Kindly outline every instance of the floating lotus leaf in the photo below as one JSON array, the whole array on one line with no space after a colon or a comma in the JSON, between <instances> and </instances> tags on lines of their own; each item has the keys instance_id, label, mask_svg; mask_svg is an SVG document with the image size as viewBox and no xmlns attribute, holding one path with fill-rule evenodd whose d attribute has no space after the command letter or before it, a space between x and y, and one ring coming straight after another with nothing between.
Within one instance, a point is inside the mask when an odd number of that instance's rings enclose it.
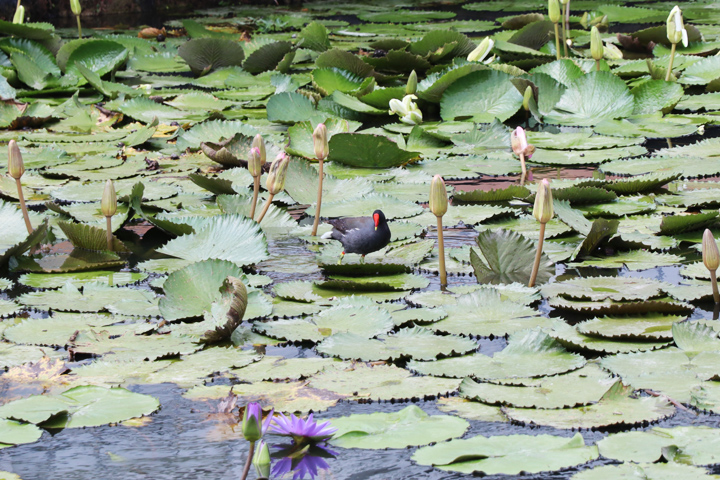
<instances>
[{"instance_id":1,"label":"floating lotus leaf","mask_svg":"<svg viewBox=\"0 0 720 480\"><path fill-rule=\"evenodd\" d=\"M539 225L536 219L531 215L520 215L519 217L506 219L495 219L484 223L475 227L476 230L483 232L500 229L515 232L525 238L536 241L539 239ZM546 240L563 235L572 231L570 227L558 219L553 217L546 225L545 238Z\"/></svg>"},{"instance_id":2,"label":"floating lotus leaf","mask_svg":"<svg viewBox=\"0 0 720 480\"><path fill-rule=\"evenodd\" d=\"M349 71L356 75L364 77L370 76L373 71L373 67L364 62L360 57L337 47L324 52L317 58L315 63L318 68L337 68Z\"/></svg>"},{"instance_id":3,"label":"floating lotus leaf","mask_svg":"<svg viewBox=\"0 0 720 480\"><path fill-rule=\"evenodd\" d=\"M487 475L499 474L516 475L523 473L529 474L562 469L579 465L596 459L598 455L597 446L586 446L582 436L578 433L571 438L548 435L513 435L488 437L478 436L461 440L453 440L433 446L420 448L414 454L412 459L422 465L430 465L443 470L470 474L476 472Z\"/></svg>"},{"instance_id":4,"label":"floating lotus leaf","mask_svg":"<svg viewBox=\"0 0 720 480\"><path fill-rule=\"evenodd\" d=\"M635 105L634 114L651 114L658 111L665 113L669 113L680 100L684 93L682 86L677 83L660 80L650 80L632 89L631 93L635 98Z\"/></svg>"},{"instance_id":5,"label":"floating lotus leaf","mask_svg":"<svg viewBox=\"0 0 720 480\"><path fill-rule=\"evenodd\" d=\"M408 308L410 309L399 310L391 313L394 322L396 326L401 326L411 322L422 325L440 320L446 317L447 313L442 308Z\"/></svg>"},{"instance_id":6,"label":"floating lotus leaf","mask_svg":"<svg viewBox=\"0 0 720 480\"><path fill-rule=\"evenodd\" d=\"M336 359L314 358L289 358L265 356L259 361L233 371L242 382L257 382L265 380L294 380L309 377L325 369L336 365L339 363Z\"/></svg>"},{"instance_id":7,"label":"floating lotus leaf","mask_svg":"<svg viewBox=\"0 0 720 480\"><path fill-rule=\"evenodd\" d=\"M507 418L502 414L499 407L491 406L483 403L471 401L458 397L449 397L445 398L439 398L436 402L438 409L443 412L459 416L466 419L487 422L506 422Z\"/></svg>"},{"instance_id":8,"label":"floating lotus leaf","mask_svg":"<svg viewBox=\"0 0 720 480\"><path fill-rule=\"evenodd\" d=\"M670 343L669 340L651 340L635 341L615 339L606 339L601 337L584 335L578 332L577 326L573 327L563 322L558 322L553 328L550 334L564 346L573 351L587 352L604 354L607 353L623 353L654 350L665 347Z\"/></svg>"},{"instance_id":9,"label":"floating lotus leaf","mask_svg":"<svg viewBox=\"0 0 720 480\"><path fill-rule=\"evenodd\" d=\"M537 247L533 242L514 232L505 230L497 230L493 232L488 230L478 233L477 242L480 250L472 249L470 259L479 283L511 283L516 282L525 283L529 280ZM537 282L542 283L546 282L554 272L554 263L543 254L541 261Z\"/></svg>"},{"instance_id":10,"label":"floating lotus leaf","mask_svg":"<svg viewBox=\"0 0 720 480\"><path fill-rule=\"evenodd\" d=\"M591 72L573 81L555 106L554 112L545 116L545 120L550 123L581 125L596 125L603 120L625 117L633 113L635 106L634 98L623 81L610 72Z\"/></svg>"},{"instance_id":11,"label":"floating lotus leaf","mask_svg":"<svg viewBox=\"0 0 720 480\"><path fill-rule=\"evenodd\" d=\"M469 225L476 225L496 217L502 217L512 215L516 212L510 208L491 205L449 205L448 210L443 217L443 227L452 227L460 224ZM412 218L412 221L429 226L436 226L437 222L437 218L429 210L425 210L421 215ZM426 189L423 200L427 201L429 189L429 184Z\"/></svg>"},{"instance_id":12,"label":"floating lotus leaf","mask_svg":"<svg viewBox=\"0 0 720 480\"><path fill-rule=\"evenodd\" d=\"M639 277L588 277L586 278L576 278L546 285L542 289L543 296L561 296L578 299L600 301L607 299L614 300L644 300L650 298L662 296L663 292L671 285L660 282Z\"/></svg>"},{"instance_id":13,"label":"floating lotus leaf","mask_svg":"<svg viewBox=\"0 0 720 480\"><path fill-rule=\"evenodd\" d=\"M91 330L108 332L112 335L121 335L129 332L140 334L152 330L153 326L145 322L135 323L121 323L128 318L108 315L82 314L55 312L53 316L44 318L29 318L6 329L3 336L8 340L18 344L24 344L62 347L69 343L72 336L80 332L86 332Z\"/></svg>"},{"instance_id":14,"label":"floating lotus leaf","mask_svg":"<svg viewBox=\"0 0 720 480\"><path fill-rule=\"evenodd\" d=\"M297 222L289 215L285 209L279 208L271 204L265 216L259 224L264 234L269 238L287 235L294 231L298 226ZM218 205L225 214L238 214L249 219L251 208L251 198L238 195L221 195L216 198ZM261 202L262 198L257 201Z\"/></svg>"},{"instance_id":15,"label":"floating lotus leaf","mask_svg":"<svg viewBox=\"0 0 720 480\"><path fill-rule=\"evenodd\" d=\"M595 132L603 135L624 136L634 136L652 138L673 138L691 134L696 132L697 126L691 123L674 121L662 118L659 114L652 115L636 115L630 118L615 120L606 119L597 124L594 128Z\"/></svg>"},{"instance_id":16,"label":"floating lotus leaf","mask_svg":"<svg viewBox=\"0 0 720 480\"><path fill-rule=\"evenodd\" d=\"M705 85L720 77L720 60L713 57L704 58L686 68L678 81L680 83L688 85Z\"/></svg>"},{"instance_id":17,"label":"floating lotus leaf","mask_svg":"<svg viewBox=\"0 0 720 480\"><path fill-rule=\"evenodd\" d=\"M327 159L351 166L371 168L400 166L415 161L419 158L419 152L408 151L401 148L395 142L384 136L353 133L339 133L330 138L330 153Z\"/></svg>"},{"instance_id":18,"label":"floating lotus leaf","mask_svg":"<svg viewBox=\"0 0 720 480\"><path fill-rule=\"evenodd\" d=\"M656 464L650 463L637 464L633 463L624 463L620 465L606 465L584 470L573 475L572 480L594 480L610 478L618 480L629 480L639 478L644 478L648 480L699 479L712 478L705 469L683 464L670 462L672 463L660 463Z\"/></svg>"},{"instance_id":19,"label":"floating lotus leaf","mask_svg":"<svg viewBox=\"0 0 720 480\"><path fill-rule=\"evenodd\" d=\"M458 335L497 336L502 336L514 333L521 330L552 325L550 319L540 316L539 312L527 306L507 300L501 299L501 294L495 289L484 289L471 293L458 296L455 302L443 307L448 317L428 326L432 330Z\"/></svg>"},{"instance_id":20,"label":"floating lotus leaf","mask_svg":"<svg viewBox=\"0 0 720 480\"><path fill-rule=\"evenodd\" d=\"M32 443L40 439L44 431L32 424L28 424L4 418L0 419L0 444L7 446Z\"/></svg>"},{"instance_id":21,"label":"floating lotus leaf","mask_svg":"<svg viewBox=\"0 0 720 480\"><path fill-rule=\"evenodd\" d=\"M10 21L0 20L0 27L4 34L18 36L16 37L37 40L49 40L53 35L55 30L54 26L48 23L33 22L29 22L22 24L17 24Z\"/></svg>"},{"instance_id":22,"label":"floating lotus leaf","mask_svg":"<svg viewBox=\"0 0 720 480\"><path fill-rule=\"evenodd\" d=\"M717 429L704 426L679 426L671 428L654 427L646 431L640 431L624 432L612 434L598 442L599 451L604 457L621 461L648 462L655 462L663 456L664 447L677 446L683 455L683 463L694 465L710 465L718 462L718 446L720 442L720 433Z\"/></svg>"},{"instance_id":23,"label":"floating lotus leaf","mask_svg":"<svg viewBox=\"0 0 720 480\"><path fill-rule=\"evenodd\" d=\"M241 65L245 57L244 51L238 43L230 40L217 38L199 38L190 40L178 48L178 54L190 67L196 76L201 76L213 70L223 67Z\"/></svg>"},{"instance_id":24,"label":"floating lotus leaf","mask_svg":"<svg viewBox=\"0 0 720 480\"><path fill-rule=\"evenodd\" d=\"M717 413L720 409L720 388L718 388L719 384L717 381L705 381L694 387L691 391L691 396L690 403L692 406L707 412Z\"/></svg>"},{"instance_id":25,"label":"floating lotus leaf","mask_svg":"<svg viewBox=\"0 0 720 480\"><path fill-rule=\"evenodd\" d=\"M521 408L553 409L570 408L597 402L615 381L598 367L590 363L584 367L569 373L550 377L542 377L538 379L531 379L530 385L508 385L489 383L479 383L469 378L464 379L460 387L460 395L465 398L493 405L505 405ZM509 379L511 383L519 382L515 379Z\"/></svg>"},{"instance_id":26,"label":"floating lotus leaf","mask_svg":"<svg viewBox=\"0 0 720 480\"><path fill-rule=\"evenodd\" d=\"M565 151L537 149L532 158L532 162L542 165L558 166L585 165L598 164L613 160L639 156L647 153L646 148L639 146L630 146L628 147L623 147L589 150L571 150Z\"/></svg>"},{"instance_id":27,"label":"floating lotus leaf","mask_svg":"<svg viewBox=\"0 0 720 480\"><path fill-rule=\"evenodd\" d=\"M22 214L18 208L14 205L0 200L0 222L3 226L3 231L2 240L0 240L0 265L5 265L12 256L19 255L23 253L42 240L45 236L47 229L47 222L43 223L35 229L33 233L28 235Z\"/></svg>"},{"instance_id":28,"label":"floating lotus leaf","mask_svg":"<svg viewBox=\"0 0 720 480\"><path fill-rule=\"evenodd\" d=\"M341 305L324 310L319 314L308 319L301 319L279 320L262 323L255 323L254 328L261 333L271 337L294 341L308 340L318 342L324 338L338 333L349 332L366 338L370 338L389 331L394 327L391 317L386 311L377 307L355 307L347 305Z\"/></svg>"},{"instance_id":29,"label":"floating lotus leaf","mask_svg":"<svg viewBox=\"0 0 720 480\"><path fill-rule=\"evenodd\" d=\"M232 368L239 368L258 361L261 357L253 350L242 350L232 347L224 347L214 346L195 353L190 353L182 356L182 361L173 362L168 366L149 375L147 379L147 383L162 383L166 382L175 383L182 387L188 387L203 384L208 377L216 373L228 372Z\"/></svg>"},{"instance_id":30,"label":"floating lotus leaf","mask_svg":"<svg viewBox=\"0 0 720 480\"><path fill-rule=\"evenodd\" d=\"M329 369L311 378L309 385L314 388L326 389L356 400L397 400L446 395L456 390L460 381L459 380L430 377L416 377L406 370L398 367L384 365L368 366L361 364L354 364L346 370L342 369Z\"/></svg>"},{"instance_id":31,"label":"floating lotus leaf","mask_svg":"<svg viewBox=\"0 0 720 480\"><path fill-rule=\"evenodd\" d=\"M594 266L602 268L621 268L624 266L631 270L643 270L665 266L673 266L679 264L683 258L677 255L660 253L645 251L634 250L629 252L617 252L614 257L601 258L588 258L581 263L571 264L574 266Z\"/></svg>"},{"instance_id":32,"label":"floating lotus leaf","mask_svg":"<svg viewBox=\"0 0 720 480\"><path fill-rule=\"evenodd\" d=\"M310 99L299 93L293 92L286 92L272 95L267 103L267 120L284 123L295 123L309 120L316 113L314 104Z\"/></svg>"},{"instance_id":33,"label":"floating lotus leaf","mask_svg":"<svg viewBox=\"0 0 720 480\"><path fill-rule=\"evenodd\" d=\"M512 185L503 189L495 189L487 191L482 190L458 191L453 197L453 202L472 203L497 202L512 200L518 198L524 198L530 195L530 191L525 187Z\"/></svg>"},{"instance_id":34,"label":"floating lotus leaf","mask_svg":"<svg viewBox=\"0 0 720 480\"><path fill-rule=\"evenodd\" d=\"M0 344L0 368L6 369L10 367L16 367L31 362L37 362L51 352L46 353L43 349L34 347L10 344L4 342Z\"/></svg>"},{"instance_id":35,"label":"floating lotus leaf","mask_svg":"<svg viewBox=\"0 0 720 480\"><path fill-rule=\"evenodd\" d=\"M323 298L313 292L312 283L300 281L293 281L277 284L273 289L274 293L279 297L289 300L308 303L311 303L322 299Z\"/></svg>"},{"instance_id":36,"label":"floating lotus leaf","mask_svg":"<svg viewBox=\"0 0 720 480\"><path fill-rule=\"evenodd\" d=\"M69 416L55 416L42 425L47 428L81 428L116 423L135 417L149 415L159 409L160 405L159 401L152 396L132 392L123 388L108 388L97 386L79 386L66 391L60 395L53 397L68 403Z\"/></svg>"},{"instance_id":37,"label":"floating lotus leaf","mask_svg":"<svg viewBox=\"0 0 720 480\"><path fill-rule=\"evenodd\" d=\"M443 415L431 416L415 405L411 405L397 412L389 413L356 414L345 417L331 419L331 425L337 430L330 444L346 448L380 449L391 448L404 448L438 442L461 436L469 428L469 422L456 417Z\"/></svg>"},{"instance_id":38,"label":"floating lotus leaf","mask_svg":"<svg viewBox=\"0 0 720 480\"><path fill-rule=\"evenodd\" d=\"M287 152L293 155L304 157L311 161L316 160L312 135L314 129L317 125L307 121L303 121L295 124L288 129L289 144L286 148ZM358 122L353 122L346 120L333 118L329 118L324 122L328 132L328 140L337 133L350 133L356 130L359 126ZM286 187L298 187L297 182L287 183ZM292 162L289 168L292 169L296 164L305 165L301 162Z\"/></svg>"},{"instance_id":39,"label":"floating lotus leaf","mask_svg":"<svg viewBox=\"0 0 720 480\"><path fill-rule=\"evenodd\" d=\"M322 52L330 49L331 45L328 36L327 28L321 23L314 20L303 28L299 35L298 45L311 50Z\"/></svg>"},{"instance_id":40,"label":"floating lotus leaf","mask_svg":"<svg viewBox=\"0 0 720 480\"><path fill-rule=\"evenodd\" d=\"M555 339L538 329L518 332L510 336L507 348L491 357L478 353L472 355L429 362L410 361L407 368L426 375L437 375L458 378L470 376L480 379L494 379L516 377L533 377L559 374L580 368L587 362L582 356L569 353Z\"/></svg>"},{"instance_id":41,"label":"floating lotus leaf","mask_svg":"<svg viewBox=\"0 0 720 480\"><path fill-rule=\"evenodd\" d=\"M716 331L709 325L704 324L700 322L683 322L672 325L672 334L675 344L680 348L686 352L707 352L720 351L720 340Z\"/></svg>"},{"instance_id":42,"label":"floating lotus leaf","mask_svg":"<svg viewBox=\"0 0 720 480\"><path fill-rule=\"evenodd\" d=\"M9 402L0 407L0 417L17 421L38 424L43 422L56 415L63 414L67 415L68 411L68 403L54 396L34 395L29 397Z\"/></svg>"},{"instance_id":43,"label":"floating lotus leaf","mask_svg":"<svg viewBox=\"0 0 720 480\"><path fill-rule=\"evenodd\" d=\"M381 209L388 219L406 218L414 216L422 212L423 208L413 202L403 201L389 195L384 195L376 193L372 193L362 197L340 201L323 203L321 212L323 217L336 218L350 215L355 216L371 216L375 209ZM313 216L315 213L315 207L311 207L306 210L307 214Z\"/></svg>"},{"instance_id":44,"label":"floating lotus leaf","mask_svg":"<svg viewBox=\"0 0 720 480\"><path fill-rule=\"evenodd\" d=\"M230 215L224 214L205 219L194 227L197 233L184 235L170 241L157 251L172 256L192 261L200 261L208 259L230 260L238 265L247 265L259 262L268 258L266 241L260 230L259 225L253 221L239 215Z\"/></svg>"},{"instance_id":45,"label":"floating lotus leaf","mask_svg":"<svg viewBox=\"0 0 720 480\"><path fill-rule=\"evenodd\" d=\"M447 356L466 353L477 348L477 344L471 340L451 335L443 336L434 335L431 330L419 327L401 329L393 335L382 335L375 339L369 339L350 333L343 333L332 335L321 342L316 348L318 352L346 359L359 359L364 361L395 360L404 357L409 357L420 360L431 360L436 358L440 355Z\"/></svg>"},{"instance_id":46,"label":"floating lotus leaf","mask_svg":"<svg viewBox=\"0 0 720 480\"><path fill-rule=\"evenodd\" d=\"M643 139L631 137L618 137L598 135L593 135L592 131L587 131L587 128L577 132L565 132L561 133L539 132L528 131L527 136L528 142L539 148L555 150L562 150L566 149L579 150L604 149L619 147L629 147L643 143ZM555 62L545 65L547 66L555 64ZM568 60L559 60L562 62Z\"/></svg>"},{"instance_id":47,"label":"floating lotus leaf","mask_svg":"<svg viewBox=\"0 0 720 480\"><path fill-rule=\"evenodd\" d=\"M318 282L318 285L326 289L351 290L356 290L362 292L363 290L378 291L394 291L413 290L425 288L429 285L429 280L421 276L404 273L392 275L379 275L370 277L342 276L335 275L329 277L327 281Z\"/></svg>"},{"instance_id":48,"label":"floating lotus leaf","mask_svg":"<svg viewBox=\"0 0 720 480\"><path fill-rule=\"evenodd\" d=\"M309 387L306 381L284 383L260 382L249 384L241 384L232 386L232 392L239 397L241 403L258 402L264 408L273 408L277 411L287 413L300 413L324 411L336 405L343 396L330 391Z\"/></svg>"},{"instance_id":49,"label":"floating lotus leaf","mask_svg":"<svg viewBox=\"0 0 720 480\"><path fill-rule=\"evenodd\" d=\"M310 163L299 160L291 162L288 168L288 178L293 178L292 182L286 182L286 191L293 199L302 204L313 204L317 198L317 190L319 182L317 170ZM373 191L373 184L361 178L351 179L338 179L326 173L323 182L323 207L330 202L335 202L368 195ZM321 213L325 214L324 208Z\"/></svg>"},{"instance_id":50,"label":"floating lotus leaf","mask_svg":"<svg viewBox=\"0 0 720 480\"><path fill-rule=\"evenodd\" d=\"M259 48L248 55L248 56L242 64L244 70L251 73L256 74L261 73L268 70L272 70L279 66L288 53L292 52L292 43L285 41L279 41L263 45Z\"/></svg>"},{"instance_id":51,"label":"floating lotus leaf","mask_svg":"<svg viewBox=\"0 0 720 480\"><path fill-rule=\"evenodd\" d=\"M672 327L674 323L681 321L686 317L675 315L665 315L654 313L649 313L641 316L607 316L587 321L577 325L578 332L584 335L609 339L636 341L651 340L672 340Z\"/></svg>"},{"instance_id":52,"label":"floating lotus leaf","mask_svg":"<svg viewBox=\"0 0 720 480\"><path fill-rule=\"evenodd\" d=\"M441 116L444 120L471 119L476 122L489 123L496 118L503 121L515 114L522 104L522 96L508 80L512 77L505 73L492 70L485 70L471 73L459 79L443 92L441 104Z\"/></svg>"},{"instance_id":53,"label":"floating lotus leaf","mask_svg":"<svg viewBox=\"0 0 720 480\"><path fill-rule=\"evenodd\" d=\"M120 300L129 301L127 300L146 301L155 295L142 290L110 286L95 282L88 283L82 286L82 292L72 283L68 282L59 289L26 293L17 299L20 303L38 309L83 312L98 312L106 309L111 305Z\"/></svg>"},{"instance_id":54,"label":"floating lotus leaf","mask_svg":"<svg viewBox=\"0 0 720 480\"><path fill-rule=\"evenodd\" d=\"M581 407L549 410L509 408L504 409L504 413L514 421L539 425L544 425L566 429L587 429L620 425L635 425L647 422L657 421L675 414L675 408L668 399L660 397L652 397L635 398L631 396L633 389L624 385L619 379L603 396L596 404Z\"/></svg>"},{"instance_id":55,"label":"floating lotus leaf","mask_svg":"<svg viewBox=\"0 0 720 480\"><path fill-rule=\"evenodd\" d=\"M107 234L106 230L92 225L71 223L62 221L57 223L74 247L91 250L107 250ZM112 234L112 251L117 252L130 252L123 243Z\"/></svg>"},{"instance_id":56,"label":"floating lotus leaf","mask_svg":"<svg viewBox=\"0 0 720 480\"><path fill-rule=\"evenodd\" d=\"M119 256L111 252L99 252L77 249L73 249L70 254L57 254L45 255L41 257L36 256L30 257L17 257L17 264L14 268L15 271L42 273L59 273L78 272L113 268L120 267L125 264L125 260L121 259Z\"/></svg>"},{"instance_id":57,"label":"floating lotus leaf","mask_svg":"<svg viewBox=\"0 0 720 480\"><path fill-rule=\"evenodd\" d=\"M663 217L660 225L659 234L664 235L674 235L693 230L703 229L714 224L718 215L717 211L712 212L702 213L691 215L675 215Z\"/></svg>"},{"instance_id":58,"label":"floating lotus leaf","mask_svg":"<svg viewBox=\"0 0 720 480\"><path fill-rule=\"evenodd\" d=\"M196 125L186 131L180 133L177 139L177 146L181 151L187 148L194 149L199 149L202 142L217 142L223 139L231 139L235 134L240 133L248 137L252 137L259 132L249 124L239 121L229 121L211 120Z\"/></svg>"},{"instance_id":59,"label":"floating lotus leaf","mask_svg":"<svg viewBox=\"0 0 720 480\"><path fill-rule=\"evenodd\" d=\"M111 40L100 39L102 40L90 40L80 45L74 49L67 60L67 67L65 71L66 75L73 76L79 79L84 79L82 73L78 70L77 65L81 65L101 77L106 74L117 69L123 63L127 60L128 54L128 50L122 45Z\"/></svg>"}]
</instances>

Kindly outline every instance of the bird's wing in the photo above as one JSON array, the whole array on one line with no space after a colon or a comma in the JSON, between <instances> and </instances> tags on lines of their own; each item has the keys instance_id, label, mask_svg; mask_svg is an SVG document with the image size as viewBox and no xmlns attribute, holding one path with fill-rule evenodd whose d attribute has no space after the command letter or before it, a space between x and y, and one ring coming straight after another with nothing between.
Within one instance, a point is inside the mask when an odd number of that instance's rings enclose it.
<instances>
[{"instance_id":1,"label":"bird's wing","mask_svg":"<svg viewBox=\"0 0 720 480\"><path fill-rule=\"evenodd\" d=\"M349 217L345 218L332 219L328 221L335 229L344 234L346 234L352 230L359 230L365 228L374 228L374 220L370 217Z\"/></svg>"}]
</instances>

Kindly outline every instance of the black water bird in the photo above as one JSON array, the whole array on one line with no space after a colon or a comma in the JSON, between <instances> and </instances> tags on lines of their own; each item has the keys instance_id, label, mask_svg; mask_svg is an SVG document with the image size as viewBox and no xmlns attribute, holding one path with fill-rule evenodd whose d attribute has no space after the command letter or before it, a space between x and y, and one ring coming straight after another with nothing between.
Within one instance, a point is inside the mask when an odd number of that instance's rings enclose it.
<instances>
[{"instance_id":1,"label":"black water bird","mask_svg":"<svg viewBox=\"0 0 720 480\"><path fill-rule=\"evenodd\" d=\"M333 226L333 230L323 235L322 238L330 239L331 238L340 241L344 248L339 262L340 264L346 253L354 253L362 255L363 260L367 254L380 250L389 243L391 236L391 232L384 214L381 210L375 210L371 217L353 217L334 219L328 221Z\"/></svg>"}]
</instances>

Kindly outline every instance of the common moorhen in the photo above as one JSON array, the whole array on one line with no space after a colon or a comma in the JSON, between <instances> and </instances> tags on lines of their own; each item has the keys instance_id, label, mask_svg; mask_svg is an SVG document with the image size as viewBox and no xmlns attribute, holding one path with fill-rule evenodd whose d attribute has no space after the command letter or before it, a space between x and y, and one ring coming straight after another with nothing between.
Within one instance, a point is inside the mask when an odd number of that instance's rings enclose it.
<instances>
[{"instance_id":1,"label":"common moorhen","mask_svg":"<svg viewBox=\"0 0 720 480\"><path fill-rule=\"evenodd\" d=\"M341 263L343 258L346 253L352 253L361 254L364 260L365 255L383 248L389 243L391 237L391 233L385 216L382 211L376 209L371 217L354 217L329 220L329 223L333 226L333 230L323 235L322 238L330 239L331 238L340 241L344 248L339 263Z\"/></svg>"}]
</instances>

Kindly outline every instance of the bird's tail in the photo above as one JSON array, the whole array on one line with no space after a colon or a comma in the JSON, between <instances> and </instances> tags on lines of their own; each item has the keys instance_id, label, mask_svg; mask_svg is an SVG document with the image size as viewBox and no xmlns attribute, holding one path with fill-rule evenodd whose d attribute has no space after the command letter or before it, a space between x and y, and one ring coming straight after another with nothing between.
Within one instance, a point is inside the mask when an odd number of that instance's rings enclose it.
<instances>
[{"instance_id":1,"label":"bird's tail","mask_svg":"<svg viewBox=\"0 0 720 480\"><path fill-rule=\"evenodd\" d=\"M326 233L321 236L322 239L332 239L332 231Z\"/></svg>"}]
</instances>

